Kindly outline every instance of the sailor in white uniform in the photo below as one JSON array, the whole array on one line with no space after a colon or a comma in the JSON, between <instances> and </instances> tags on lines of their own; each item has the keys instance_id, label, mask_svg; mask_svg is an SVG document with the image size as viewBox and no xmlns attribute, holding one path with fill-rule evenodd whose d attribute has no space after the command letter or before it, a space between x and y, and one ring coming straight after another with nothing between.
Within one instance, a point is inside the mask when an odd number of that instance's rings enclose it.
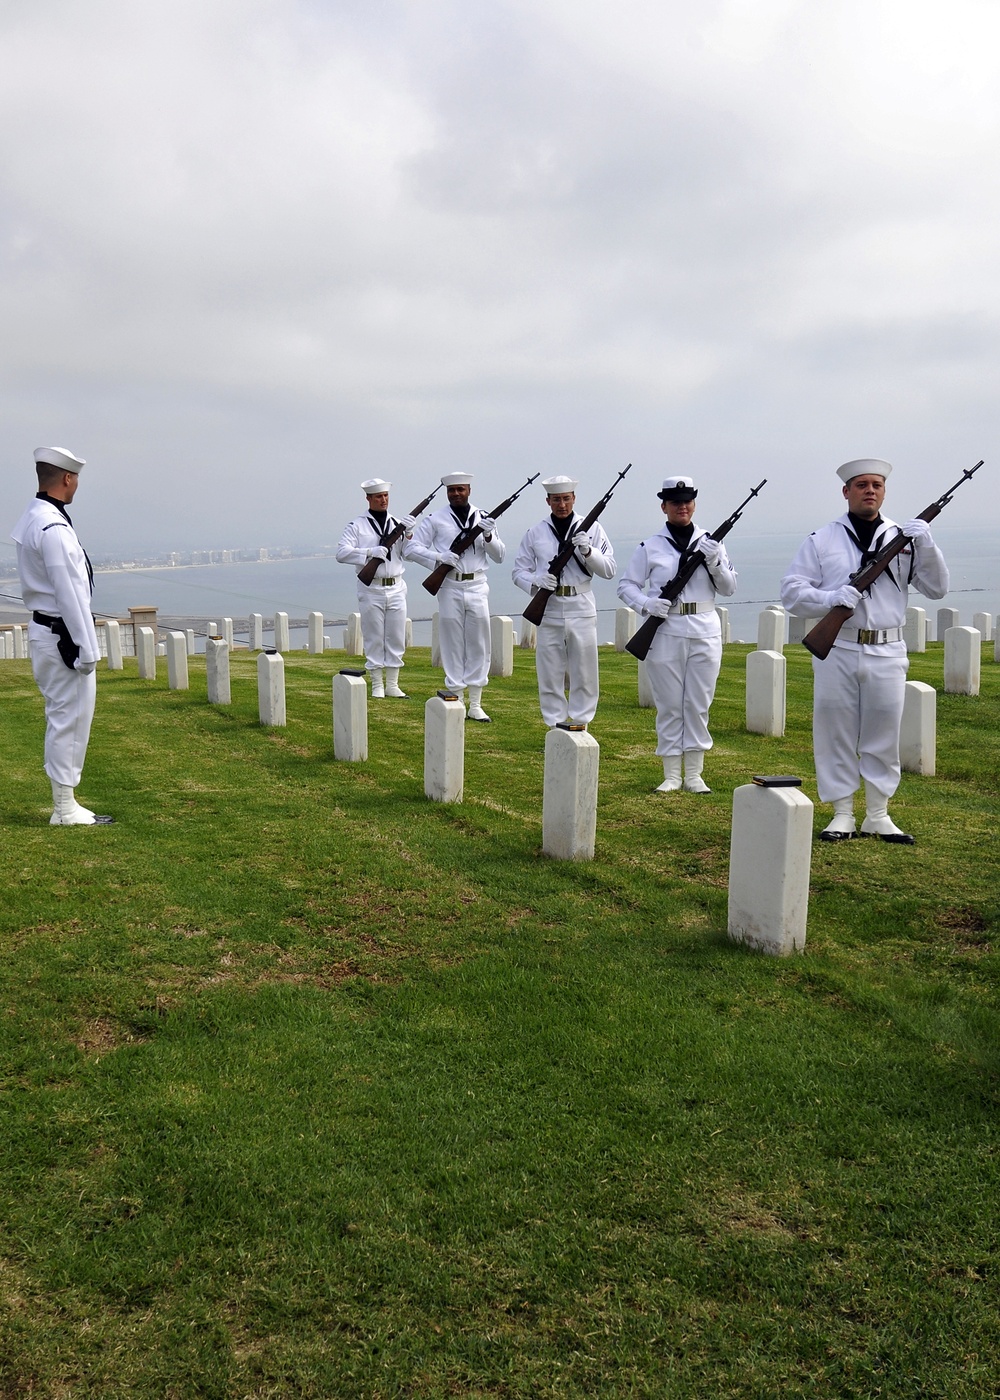
<instances>
[{"instance_id":1,"label":"sailor in white uniform","mask_svg":"<svg viewBox=\"0 0 1000 1400\"><path fill-rule=\"evenodd\" d=\"M511 571L514 583L533 595L540 587L553 592L537 630L536 665L541 716L551 728L561 723L590 724L596 713L599 697L597 610L593 592L593 577L612 579L617 569L609 539L597 521L585 532L574 508L577 481L561 475L542 481L550 514L524 533ZM574 554L557 580L549 572L549 563L568 541L574 545Z\"/></svg>"},{"instance_id":2,"label":"sailor in white uniform","mask_svg":"<svg viewBox=\"0 0 1000 1400\"><path fill-rule=\"evenodd\" d=\"M707 724L722 659L721 625L715 606L716 595L732 596L738 579L723 544L692 523L697 492L690 476L668 476L658 494L667 521L663 529L639 545L618 585L618 597L638 613L662 618L645 662L657 713L657 752L663 760L664 780L656 791L710 792L702 776L705 752L714 745ZM693 551L703 561L673 604L659 596L661 589L671 580Z\"/></svg>"},{"instance_id":3,"label":"sailor in white uniform","mask_svg":"<svg viewBox=\"0 0 1000 1400\"><path fill-rule=\"evenodd\" d=\"M52 825L90 825L111 823L112 818L98 815L76 802L75 791L81 779L96 702L96 668L100 653L91 608L94 574L65 507L74 500L84 462L65 448L38 448L34 454L39 491L11 532L16 545L22 597L33 616L28 628L34 677L44 698L46 721L44 768L51 781L54 808L50 821Z\"/></svg>"},{"instance_id":4,"label":"sailor in white uniform","mask_svg":"<svg viewBox=\"0 0 1000 1400\"><path fill-rule=\"evenodd\" d=\"M373 478L360 483L367 498L368 510L348 523L337 546L337 562L353 565L359 572L370 559L380 560L370 586L358 581L357 590L364 648L373 698L407 698L399 685L399 672L404 663L407 592L404 580L403 548L405 536L389 548L386 541L398 523L411 532L416 521L409 515L397 522L388 512L390 483L380 478Z\"/></svg>"},{"instance_id":5,"label":"sailor in white uniform","mask_svg":"<svg viewBox=\"0 0 1000 1400\"><path fill-rule=\"evenodd\" d=\"M440 653L447 687L461 697L468 686L468 720L490 722L482 704L482 691L488 683L491 651L487 572L490 562L502 563L506 551L492 518L481 513L470 501L472 476L467 473L450 473L440 478L447 491L448 506L420 519L405 549L405 557L433 571L439 564L447 564L449 572L438 593ZM480 525L483 531L470 548L458 555L451 548L460 531Z\"/></svg>"},{"instance_id":6,"label":"sailor in white uniform","mask_svg":"<svg viewBox=\"0 0 1000 1400\"><path fill-rule=\"evenodd\" d=\"M819 799L834 804L834 818L819 837L830 842L855 836L854 795L864 779L867 812L859 834L901 844L913 844L914 837L898 829L886 810L900 780L899 741L908 660L903 636L909 584L929 599L943 598L949 587L948 569L925 521L916 518L900 526L880 514L891 464L880 459L856 459L837 468L848 511L806 538L781 584L781 602L787 610L801 616L821 616L839 604L855 610L824 661L814 657L813 741ZM901 533L911 541L863 596L849 584L850 576Z\"/></svg>"}]
</instances>

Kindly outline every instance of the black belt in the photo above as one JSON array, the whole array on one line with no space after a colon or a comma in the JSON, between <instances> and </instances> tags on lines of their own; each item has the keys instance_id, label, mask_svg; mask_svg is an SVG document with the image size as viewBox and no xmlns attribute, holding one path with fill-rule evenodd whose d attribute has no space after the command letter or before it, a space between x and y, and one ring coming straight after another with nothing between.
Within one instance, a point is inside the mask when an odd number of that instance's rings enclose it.
<instances>
[{"instance_id":1,"label":"black belt","mask_svg":"<svg viewBox=\"0 0 1000 1400\"><path fill-rule=\"evenodd\" d=\"M74 642L64 621L61 617L52 617L33 610L32 620L38 624L48 628L57 636L57 648L64 664L71 670L75 670L75 664L80 654L80 647Z\"/></svg>"}]
</instances>

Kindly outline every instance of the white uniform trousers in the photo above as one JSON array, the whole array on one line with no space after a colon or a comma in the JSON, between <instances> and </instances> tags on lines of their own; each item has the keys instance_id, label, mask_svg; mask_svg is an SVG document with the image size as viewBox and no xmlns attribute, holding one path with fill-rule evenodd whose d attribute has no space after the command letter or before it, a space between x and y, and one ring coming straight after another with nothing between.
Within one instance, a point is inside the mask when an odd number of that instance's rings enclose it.
<instances>
[{"instance_id":1,"label":"white uniform trousers","mask_svg":"<svg viewBox=\"0 0 1000 1400\"><path fill-rule=\"evenodd\" d=\"M646 660L646 669L656 708L657 754L662 757L675 756L693 750L710 750L714 744L708 729L708 718L722 661L721 635L697 636L670 634L662 626L658 631Z\"/></svg>"},{"instance_id":2,"label":"white uniform trousers","mask_svg":"<svg viewBox=\"0 0 1000 1400\"><path fill-rule=\"evenodd\" d=\"M358 589L359 608L366 665L369 670L386 667L399 669L404 663L406 608L407 595L405 583L400 582L386 589L376 580L368 587L361 585Z\"/></svg>"},{"instance_id":3,"label":"white uniform trousers","mask_svg":"<svg viewBox=\"0 0 1000 1400\"><path fill-rule=\"evenodd\" d=\"M854 794L863 779L891 797L900 781L899 740L908 662L903 643L890 643L876 653L860 648L834 647L824 661L814 658L813 742L819 799L827 804Z\"/></svg>"},{"instance_id":4,"label":"white uniform trousers","mask_svg":"<svg viewBox=\"0 0 1000 1400\"><path fill-rule=\"evenodd\" d=\"M596 714L599 698L599 680L596 609L590 594L574 598L551 598L537 630L536 649L536 667L541 714L549 727L570 721L589 724Z\"/></svg>"},{"instance_id":5,"label":"white uniform trousers","mask_svg":"<svg viewBox=\"0 0 1000 1400\"><path fill-rule=\"evenodd\" d=\"M438 594L439 618L439 647L447 687L458 692L466 686L483 687L488 684L491 653L489 605L489 591L485 576L463 582L449 578L443 584Z\"/></svg>"},{"instance_id":6,"label":"white uniform trousers","mask_svg":"<svg viewBox=\"0 0 1000 1400\"><path fill-rule=\"evenodd\" d=\"M34 677L45 702L46 728L44 751L44 769L51 780L75 789L81 780L96 702L96 673L85 675L66 666L59 655L56 636L47 628L31 621L28 631Z\"/></svg>"}]
</instances>

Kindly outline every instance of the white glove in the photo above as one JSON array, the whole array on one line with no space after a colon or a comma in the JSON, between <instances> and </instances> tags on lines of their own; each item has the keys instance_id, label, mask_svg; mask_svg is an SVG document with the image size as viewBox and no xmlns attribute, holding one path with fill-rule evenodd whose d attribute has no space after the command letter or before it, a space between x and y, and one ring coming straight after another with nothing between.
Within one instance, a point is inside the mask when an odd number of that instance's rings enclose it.
<instances>
[{"instance_id":1,"label":"white glove","mask_svg":"<svg viewBox=\"0 0 1000 1400\"><path fill-rule=\"evenodd\" d=\"M559 586L558 581L554 575L549 572L544 572L536 575L533 580L538 588L554 593Z\"/></svg>"},{"instance_id":2,"label":"white glove","mask_svg":"<svg viewBox=\"0 0 1000 1400\"><path fill-rule=\"evenodd\" d=\"M850 585L846 585L830 594L830 606L842 606L854 611L861 600L861 593Z\"/></svg>"},{"instance_id":3,"label":"white glove","mask_svg":"<svg viewBox=\"0 0 1000 1400\"><path fill-rule=\"evenodd\" d=\"M389 552L387 548L383 546L376 546L367 550L367 560L375 559L382 561L388 560Z\"/></svg>"},{"instance_id":4,"label":"white glove","mask_svg":"<svg viewBox=\"0 0 1000 1400\"><path fill-rule=\"evenodd\" d=\"M485 514L480 515L478 523L482 530L484 535L490 535L496 530L496 522L494 518Z\"/></svg>"},{"instance_id":5,"label":"white glove","mask_svg":"<svg viewBox=\"0 0 1000 1400\"><path fill-rule=\"evenodd\" d=\"M646 600L643 609L644 613L650 616L666 619L670 614L671 609L673 605L669 599L657 597L651 597Z\"/></svg>"},{"instance_id":6,"label":"white glove","mask_svg":"<svg viewBox=\"0 0 1000 1400\"><path fill-rule=\"evenodd\" d=\"M452 551L444 551L438 558L438 563L444 565L450 569L458 569L460 565L460 557Z\"/></svg>"},{"instance_id":7,"label":"white glove","mask_svg":"<svg viewBox=\"0 0 1000 1400\"><path fill-rule=\"evenodd\" d=\"M708 564L718 564L722 558L723 550L722 543L712 538L708 533L696 540L694 549L702 554Z\"/></svg>"},{"instance_id":8,"label":"white glove","mask_svg":"<svg viewBox=\"0 0 1000 1400\"><path fill-rule=\"evenodd\" d=\"M405 532L409 535L415 527L416 523L416 517L409 515L402 516L399 522L403 527Z\"/></svg>"},{"instance_id":9,"label":"white glove","mask_svg":"<svg viewBox=\"0 0 1000 1400\"><path fill-rule=\"evenodd\" d=\"M923 519L915 518L905 523L901 528L904 535L914 541L917 546L931 545L933 542L929 523Z\"/></svg>"},{"instance_id":10,"label":"white glove","mask_svg":"<svg viewBox=\"0 0 1000 1400\"><path fill-rule=\"evenodd\" d=\"M593 546L587 533L581 530L572 536L571 541L573 547L585 556L589 555L592 551Z\"/></svg>"},{"instance_id":11,"label":"white glove","mask_svg":"<svg viewBox=\"0 0 1000 1400\"><path fill-rule=\"evenodd\" d=\"M97 661L84 661L78 658L74 664L75 669L83 675L90 675L96 671Z\"/></svg>"}]
</instances>

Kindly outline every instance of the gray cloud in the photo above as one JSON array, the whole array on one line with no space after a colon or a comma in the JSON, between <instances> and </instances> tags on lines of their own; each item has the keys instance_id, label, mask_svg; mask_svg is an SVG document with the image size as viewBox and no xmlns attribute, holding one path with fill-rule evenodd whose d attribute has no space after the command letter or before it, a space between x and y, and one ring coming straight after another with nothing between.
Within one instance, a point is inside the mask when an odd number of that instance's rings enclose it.
<instances>
[{"instance_id":1,"label":"gray cloud","mask_svg":"<svg viewBox=\"0 0 1000 1400\"><path fill-rule=\"evenodd\" d=\"M608 5L591 0L321 4L276 0L34 2L0 12L0 286L5 508L13 521L30 481L26 467L37 441L64 440L88 457L87 538L103 547L300 541L332 535L360 476L379 469L416 498L437 471L461 462L482 471L485 496L501 496L522 469L571 467L595 495L624 460L636 461L634 495L614 508L611 525L626 531L667 465L696 469L720 509L743 478L771 475L783 524L816 523L837 505L829 472L840 459L869 452L897 458L914 509L992 446L999 313L996 268L997 13L982 0L962 0L950 10L893 0L822 7L784 0ZM987 477L953 513L978 522L997 517L1000 492Z\"/></svg>"}]
</instances>

